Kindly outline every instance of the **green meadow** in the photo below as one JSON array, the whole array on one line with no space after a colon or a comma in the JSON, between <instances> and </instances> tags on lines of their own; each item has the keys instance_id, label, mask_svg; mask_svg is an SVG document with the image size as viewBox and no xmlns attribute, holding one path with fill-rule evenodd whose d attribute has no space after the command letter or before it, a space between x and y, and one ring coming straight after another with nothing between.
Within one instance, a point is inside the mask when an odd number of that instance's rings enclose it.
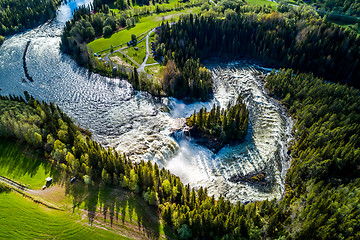
<instances>
[{"instance_id":1,"label":"green meadow","mask_svg":"<svg viewBox=\"0 0 360 240\"><path fill-rule=\"evenodd\" d=\"M82 221L80 216L62 211L50 209L36 203L13 192L0 194L0 208L2 209L0 212L0 239L130 239L121 236L111 231L109 231L93 226L89 226L86 221Z\"/></svg>"},{"instance_id":2,"label":"green meadow","mask_svg":"<svg viewBox=\"0 0 360 240\"><path fill-rule=\"evenodd\" d=\"M36 156L36 154L31 150L24 151L23 147L19 143L9 140L1 139L0 142L0 176L6 177L16 181L24 185L28 185L31 189L40 189L45 183L45 178L50 176L54 178L54 182L58 176L56 171L46 160Z\"/></svg>"},{"instance_id":3,"label":"green meadow","mask_svg":"<svg viewBox=\"0 0 360 240\"><path fill-rule=\"evenodd\" d=\"M123 52L134 60L140 65L143 61L146 55L146 42L144 41L137 45L138 49L139 50L135 50L134 47L127 48L127 49L121 51Z\"/></svg>"},{"instance_id":4,"label":"green meadow","mask_svg":"<svg viewBox=\"0 0 360 240\"><path fill-rule=\"evenodd\" d=\"M196 7L194 8L187 9L180 11L173 11L165 13L157 14L152 15L140 18L134 27L124 29L111 35L110 37L96 39L88 44L88 47L91 47L94 53L110 48L112 44L112 46L117 46L121 44L125 43L131 40L131 35L134 34L137 36L151 29L161 25L163 20L168 21L174 21L179 18L180 15L186 13L195 13L200 11L200 7Z\"/></svg>"},{"instance_id":5,"label":"green meadow","mask_svg":"<svg viewBox=\"0 0 360 240\"><path fill-rule=\"evenodd\" d=\"M278 3L267 0L246 0L247 3L251 5L258 5L260 6L269 5L273 7L276 7L274 6L278 5Z\"/></svg>"},{"instance_id":6,"label":"green meadow","mask_svg":"<svg viewBox=\"0 0 360 240\"><path fill-rule=\"evenodd\" d=\"M39 189L44 185L46 177L50 176L54 178L55 187L46 190L30 193L36 199L57 206L61 206L62 211L48 208L29 199L14 191L7 193L0 193L0 239L125 239L142 238L146 235L158 239L165 239L169 237L176 239L169 226L165 226L155 210L144 201L140 196L124 190L98 185L85 185L81 180L72 185L63 180L67 177L60 175L50 164L47 160L36 156L36 152L26 149L15 141L1 139L0 144L0 175L16 181L33 189Z\"/></svg>"}]
</instances>

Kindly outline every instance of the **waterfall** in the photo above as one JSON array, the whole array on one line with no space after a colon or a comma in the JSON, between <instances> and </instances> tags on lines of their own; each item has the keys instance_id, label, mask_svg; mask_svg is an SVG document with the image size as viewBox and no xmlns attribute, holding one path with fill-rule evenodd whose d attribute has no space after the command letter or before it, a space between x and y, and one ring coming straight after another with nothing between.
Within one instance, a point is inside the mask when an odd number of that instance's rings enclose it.
<instances>
[{"instance_id":1,"label":"waterfall","mask_svg":"<svg viewBox=\"0 0 360 240\"><path fill-rule=\"evenodd\" d=\"M261 80L256 76L267 73L268 69L259 67L248 61L237 61L225 63L213 62L205 64L211 71L214 83L214 98L207 102L197 102L188 104L173 98L163 98L159 101L147 93L135 91L127 81L119 79L111 79L92 73L81 67L70 57L61 53L59 49L60 35L66 20L71 17L71 9L89 0L80 0L69 3L75 6L62 5L55 20L23 33L18 34L6 39L0 50L0 94L5 95L9 94L22 95L26 90L36 98L48 102L53 101L78 124L82 127L90 130L93 134L93 138L105 146L110 146L126 154L134 161L143 159L155 162L179 176L185 184L189 183L194 188L207 187L209 194L217 196L221 194L231 201L251 201L267 199L280 198L284 190L284 177L290 163L286 145L291 137L292 122L278 103L267 95ZM216 154L206 148L195 143L184 124L186 117L203 107L209 109L215 104L224 107L230 102L234 102L240 93L244 96L244 100L249 109L250 128L244 142L239 144L226 146ZM248 173L269 168L274 179L274 183L268 191L262 191L249 184L229 182L231 176ZM21 82L25 75L22 66L23 53L28 41L32 42L26 54L26 65L28 72L36 81L32 82ZM169 113L161 111L165 105L170 109Z\"/></svg>"}]
</instances>

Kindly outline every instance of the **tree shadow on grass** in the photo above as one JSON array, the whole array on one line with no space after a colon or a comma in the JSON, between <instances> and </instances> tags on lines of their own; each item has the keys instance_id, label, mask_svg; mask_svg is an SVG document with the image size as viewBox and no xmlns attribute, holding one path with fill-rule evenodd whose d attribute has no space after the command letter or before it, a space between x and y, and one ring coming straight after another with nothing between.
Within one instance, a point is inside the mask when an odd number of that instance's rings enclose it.
<instances>
[{"instance_id":1,"label":"tree shadow on grass","mask_svg":"<svg viewBox=\"0 0 360 240\"><path fill-rule=\"evenodd\" d=\"M15 141L11 139L0 139L0 168L3 174L14 180L20 179L27 174L29 178L33 178L38 172L41 166L45 170L44 174L47 176L51 176L56 179L60 179L59 174L55 167L48 161L41 156L40 154L29 148L25 148ZM39 182L43 181L45 184L45 179L38 179Z\"/></svg>"},{"instance_id":2,"label":"tree shadow on grass","mask_svg":"<svg viewBox=\"0 0 360 240\"><path fill-rule=\"evenodd\" d=\"M86 211L89 224L100 223L115 229L120 229L137 236L152 239L160 239L161 235L160 219L155 209L147 204L141 197L131 192L115 187L96 185L86 185L81 181L79 181L74 184L67 184L66 189L66 193L72 196L73 200L73 210L78 209Z\"/></svg>"}]
</instances>

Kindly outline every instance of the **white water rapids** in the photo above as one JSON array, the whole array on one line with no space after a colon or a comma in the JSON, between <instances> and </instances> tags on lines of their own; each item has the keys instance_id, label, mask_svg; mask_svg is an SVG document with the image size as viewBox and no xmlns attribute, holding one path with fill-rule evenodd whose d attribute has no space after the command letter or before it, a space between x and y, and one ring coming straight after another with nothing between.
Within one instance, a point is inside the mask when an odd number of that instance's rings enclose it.
<instances>
[{"instance_id":1,"label":"white water rapids","mask_svg":"<svg viewBox=\"0 0 360 240\"><path fill-rule=\"evenodd\" d=\"M226 63L209 62L206 66L212 71L214 83L214 100L204 103L185 104L173 98L157 99L146 93L134 91L126 81L102 77L78 66L70 57L61 53L59 49L60 36L65 22L71 18L71 11L77 6L90 2L90 0L79 0L61 6L56 19L29 31L9 37L0 48L0 95L11 94L22 95L25 90L38 99L55 102L79 125L88 129L93 133L94 139L106 146L110 146L129 155L132 160L144 159L156 162L181 178L183 182L197 188L201 186L208 187L208 193L217 196L221 194L232 201L250 201L280 198L284 190L284 177L289 164L289 156L287 156L287 144L291 136L292 123L280 106L266 94L261 81L255 74L268 71L246 61L241 61ZM223 107L236 99L239 93L243 95L250 112L250 127L245 142L237 145L225 147L216 154L188 139L177 141L170 136L172 130L181 127L185 117L204 106L210 109L214 103ZM249 184L233 183L228 180L233 175L249 173L267 168L273 178L274 184L265 191ZM31 41L26 57L29 74L34 79L33 83L21 81L25 76L22 66L22 57L26 44L30 39ZM164 105L170 108L170 113L162 112Z\"/></svg>"}]
</instances>

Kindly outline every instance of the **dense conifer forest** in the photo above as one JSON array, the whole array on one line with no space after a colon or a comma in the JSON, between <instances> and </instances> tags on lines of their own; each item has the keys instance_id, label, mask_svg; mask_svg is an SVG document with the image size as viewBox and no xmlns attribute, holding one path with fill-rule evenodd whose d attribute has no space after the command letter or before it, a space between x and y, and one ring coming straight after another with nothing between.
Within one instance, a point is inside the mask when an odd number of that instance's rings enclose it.
<instances>
[{"instance_id":1,"label":"dense conifer forest","mask_svg":"<svg viewBox=\"0 0 360 240\"><path fill-rule=\"evenodd\" d=\"M59 0L0 0L0 35L10 35L15 33L20 32L33 27L41 23L43 23L49 19L54 17L56 12L57 6L62 2ZM1 44L1 36L0 38L0 46Z\"/></svg>"},{"instance_id":2,"label":"dense conifer forest","mask_svg":"<svg viewBox=\"0 0 360 240\"><path fill-rule=\"evenodd\" d=\"M347 0L343 1L337 0L314 0L310 2L312 2L321 9L322 9L329 12L334 11L345 14L349 16L360 16L360 1L358 0Z\"/></svg>"},{"instance_id":3,"label":"dense conifer forest","mask_svg":"<svg viewBox=\"0 0 360 240\"><path fill-rule=\"evenodd\" d=\"M157 45L168 59L173 59L180 69L188 59L204 59L217 56L230 58L249 57L270 65L288 67L304 72L310 72L334 82L345 82L359 88L360 71L359 54L360 41L356 34L338 27L332 26L321 19L314 17L309 13L294 10L283 14L276 12L261 14L240 14L230 13L223 19L213 17L193 16L183 17L178 23L171 26L164 24Z\"/></svg>"},{"instance_id":4,"label":"dense conifer forest","mask_svg":"<svg viewBox=\"0 0 360 240\"><path fill-rule=\"evenodd\" d=\"M182 17L176 24L163 23L156 40L156 52L164 57L164 71L160 88L148 85L140 79L135 68L127 76L136 89L141 89L192 100L205 100L211 96L212 90L211 73L201 64L202 60L213 57L231 59L243 57L251 58L269 65L289 68L271 72L264 80L266 91L284 105L295 122L294 130L295 136L288 150L291 156L291 166L286 175L285 192L281 199L258 201L247 203L232 203L221 196L217 199L205 188L194 189L182 183L181 179L150 161L133 162L125 155L112 148L106 148L92 139L90 132L79 127L54 103L40 102L24 91L24 96L0 96L0 137L33 148L47 161L66 175L73 176L87 184L123 189L139 195L160 214L164 222L170 226L180 239L342 239L352 240L360 239L360 119L360 68L359 57L360 41L357 35L347 30L328 23L315 12L302 7L276 12L266 7L250 7L237 0L229 9L220 3L214 9L204 5L201 14ZM132 22L125 18L125 25L110 13L105 1L96 0L91 8L80 8L74 14L74 19L65 25L61 48L72 55L81 64L100 72L101 67L92 62L86 43L96 37L105 36ZM225 111L215 106L208 112L203 108L186 120L189 125L226 142L242 139L246 135L248 123L248 111L240 96L234 106L229 105ZM23 23L19 14L5 15L9 8L2 3L20 4L20 1L0 1L0 7L6 9L0 12L0 34L11 34L27 27ZM342 7L341 11L357 14L357 1L345 1L343 5L333 0L325 0L320 3L331 10ZM48 18L55 1L48 8L42 6L41 10ZM0 183L0 192L10 191L8 187ZM119 8L127 8L122 1L115 1ZM149 4L145 1L136 1L137 4ZM5 27L6 21L13 27Z\"/></svg>"},{"instance_id":5,"label":"dense conifer forest","mask_svg":"<svg viewBox=\"0 0 360 240\"><path fill-rule=\"evenodd\" d=\"M37 101L27 94L25 100L18 97L2 97L0 132L2 137L15 138L38 149L50 160L65 171L80 178L89 178L94 182L128 189L142 196L150 204L159 209L165 221L184 238L201 239L255 239L284 237L288 239L332 239L337 238L356 239L360 231L359 221L354 221L359 215L360 184L358 170L360 159L359 139L360 101L359 90L350 87L328 83L316 78L311 74L296 74L291 70L282 70L277 73L273 72L266 78L266 87L285 104L296 121L296 141L291 149L292 165L287 175L286 193L281 201L266 201L243 204L233 204L221 197L217 199L208 196L207 189L201 188L197 191L182 183L178 177L150 162L132 163L126 156L111 149L107 149L90 139L88 135L78 127L55 105Z\"/></svg>"},{"instance_id":6,"label":"dense conifer forest","mask_svg":"<svg viewBox=\"0 0 360 240\"><path fill-rule=\"evenodd\" d=\"M208 138L212 141L216 141L217 145L216 149L220 149L226 144L231 142L240 141L246 136L248 128L248 116L249 112L246 108L246 106L241 96L240 95L233 106L229 103L226 109L222 109L214 104L213 108L208 112L202 107L197 114L194 110L194 114L186 119L188 127L190 125L190 132L192 137Z\"/></svg>"}]
</instances>

